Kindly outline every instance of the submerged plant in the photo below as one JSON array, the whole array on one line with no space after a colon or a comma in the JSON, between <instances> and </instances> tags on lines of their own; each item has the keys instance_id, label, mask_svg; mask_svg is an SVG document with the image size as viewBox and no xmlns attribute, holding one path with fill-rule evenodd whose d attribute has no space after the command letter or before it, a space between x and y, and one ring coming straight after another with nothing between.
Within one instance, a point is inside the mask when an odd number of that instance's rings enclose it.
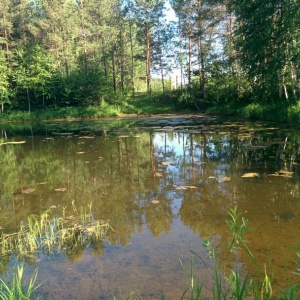
<instances>
[{"instance_id":1,"label":"submerged plant","mask_svg":"<svg viewBox=\"0 0 300 300\"><path fill-rule=\"evenodd\" d=\"M29 256L37 252L41 252L48 255L52 253L59 252L63 249L73 249L77 246L89 247L90 245L95 243L104 239L107 232L111 227L107 221L99 220L95 219L92 214L91 207L90 205L88 211L86 211L82 208L80 209L81 213L78 213L73 203L73 209L77 216L68 219L65 215L65 209L63 212L63 217L54 216L51 219L49 210L38 216L33 215L29 216L26 223L21 223L19 231L12 234L2 234L0 238L0 252L1 256L6 256L14 254L20 257L24 257Z\"/></svg>"}]
</instances>

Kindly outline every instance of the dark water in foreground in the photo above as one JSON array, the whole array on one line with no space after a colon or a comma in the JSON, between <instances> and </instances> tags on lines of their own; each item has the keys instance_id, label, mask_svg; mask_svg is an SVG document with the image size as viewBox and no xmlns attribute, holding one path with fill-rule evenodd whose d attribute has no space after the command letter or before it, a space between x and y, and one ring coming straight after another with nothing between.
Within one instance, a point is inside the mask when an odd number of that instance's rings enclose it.
<instances>
[{"instance_id":1,"label":"dark water in foreground","mask_svg":"<svg viewBox=\"0 0 300 300\"><path fill-rule=\"evenodd\" d=\"M15 141L26 141L22 144L1 144L0 149L0 232L13 233L30 214L40 214L50 208L58 212L64 209L66 214L72 215L72 204L85 207L92 203L93 214L104 220L108 220L113 229L108 232L105 241L92 247L49 256L41 255L30 261L26 269L29 273L38 266L38 281L44 283L38 290L50 299L113 299L125 299L132 290L146 299L179 299L187 285L179 260L183 262L189 273L192 251L196 253L194 265L196 278L205 284L204 293L209 296L211 292L212 278L206 266L211 266L202 239L209 237L226 266L236 266L244 270L253 270L244 252L238 252L233 256L224 251L223 242L228 240L228 228L225 223L228 209L237 206L239 211L249 220L249 225L253 230L247 234L248 245L262 268L269 262L274 273L274 287L284 287L291 281L298 282L300 277L292 273L296 268L296 247L300 248L300 131L276 127L272 124L229 122L203 117L177 117L169 116L165 118L145 118L122 120L113 120L15 125L0 125L0 144ZM12 257L10 261L2 262L3 268L9 270L16 258ZM250 173L256 173L249 177L241 177ZM26 193L31 187L34 191Z\"/></svg>"}]
</instances>

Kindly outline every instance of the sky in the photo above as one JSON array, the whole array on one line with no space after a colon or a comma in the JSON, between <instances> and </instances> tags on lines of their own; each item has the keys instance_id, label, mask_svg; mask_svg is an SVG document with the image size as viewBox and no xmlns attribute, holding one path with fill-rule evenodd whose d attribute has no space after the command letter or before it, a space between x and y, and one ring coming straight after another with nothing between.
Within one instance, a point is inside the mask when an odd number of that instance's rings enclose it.
<instances>
[{"instance_id":1,"label":"sky","mask_svg":"<svg viewBox=\"0 0 300 300\"><path fill-rule=\"evenodd\" d=\"M166 13L166 17L167 21L176 21L178 20L174 11L172 7L171 6L169 1L166 1L165 4ZM169 79L170 77L174 85L177 83L179 86L181 78L180 74L180 70L178 69L174 69L170 75L170 73L166 74L163 74ZM154 78L160 78L160 73L155 73L153 74L152 74ZM177 76L177 80L176 79Z\"/></svg>"},{"instance_id":2,"label":"sky","mask_svg":"<svg viewBox=\"0 0 300 300\"><path fill-rule=\"evenodd\" d=\"M169 2L170 1L166 1L166 2L165 6L167 10L167 14L166 14L168 22L169 21L176 21L177 19L177 18L174 11L171 6Z\"/></svg>"}]
</instances>

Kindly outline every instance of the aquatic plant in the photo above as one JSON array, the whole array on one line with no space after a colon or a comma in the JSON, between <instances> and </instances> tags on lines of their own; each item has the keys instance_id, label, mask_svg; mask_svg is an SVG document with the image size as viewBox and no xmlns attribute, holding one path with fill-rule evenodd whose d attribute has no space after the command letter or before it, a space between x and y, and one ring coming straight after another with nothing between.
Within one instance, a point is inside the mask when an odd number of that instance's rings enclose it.
<instances>
[{"instance_id":1,"label":"aquatic plant","mask_svg":"<svg viewBox=\"0 0 300 300\"><path fill-rule=\"evenodd\" d=\"M10 234L3 233L0 237L0 254L2 257L14 254L20 257L26 257L31 256L37 252L40 252L47 255L64 250L74 249L77 246L89 247L93 243L103 240L107 232L111 227L107 221L99 220L95 219L91 212L91 204L88 209L80 208L80 214L78 211L73 202L73 210L76 216L65 217L65 209L63 210L62 217L56 216L51 216L51 210L46 211L39 216L31 215L28 218L26 223L24 222L20 224L20 228L17 232Z\"/></svg>"},{"instance_id":2,"label":"aquatic plant","mask_svg":"<svg viewBox=\"0 0 300 300\"><path fill-rule=\"evenodd\" d=\"M29 281L30 282L25 282L23 278L24 269L24 265L22 264L16 267L13 271L11 277L6 280L0 279L0 298L3 300L24 300L33 299L35 292L41 284L36 284L37 275L38 273L37 268L34 272L32 276ZM39 299L39 296L36 296L35 299Z\"/></svg>"},{"instance_id":3,"label":"aquatic plant","mask_svg":"<svg viewBox=\"0 0 300 300\"><path fill-rule=\"evenodd\" d=\"M189 295L188 299L193 300L198 300L202 299L202 291L203 285L199 283L200 282L195 283L194 272L194 259L192 256L190 269L190 273L189 276L181 260L180 259L180 263L184 273L184 275L188 283L188 286L183 293L181 297L181 300L185 299L186 294L189 293Z\"/></svg>"},{"instance_id":4,"label":"aquatic plant","mask_svg":"<svg viewBox=\"0 0 300 300\"><path fill-rule=\"evenodd\" d=\"M191 251L194 255L200 259L209 270L214 280L214 285L211 298L216 300L233 299L241 300L247 298L265 300L274 299L272 284L273 282L273 275L269 268L265 265L264 272L262 272L254 256L250 250L244 238L244 234L249 231L248 222L241 214L237 212L237 207L229 209L228 213L230 218L225 221L230 230L230 236L227 243L227 249L229 253L239 250L243 248L246 252L252 263L255 267L256 272L251 277L249 271L245 274L236 269L229 269L219 264L216 251L208 238L204 242L209 257L213 264L212 270L207 264L204 259L195 252ZM195 286L194 277L194 258L192 258L190 275L188 276L186 271L181 261L180 262L184 271L184 275L188 280L188 286L181 296L181 299L198 300L204 299L202 293L203 285L198 282ZM281 290L276 294L276 298L281 300L294 299L300 299L300 284L290 284L287 291ZM300 254L298 251L297 255L300 259ZM295 274L300 275L300 273L295 272Z\"/></svg>"}]
</instances>

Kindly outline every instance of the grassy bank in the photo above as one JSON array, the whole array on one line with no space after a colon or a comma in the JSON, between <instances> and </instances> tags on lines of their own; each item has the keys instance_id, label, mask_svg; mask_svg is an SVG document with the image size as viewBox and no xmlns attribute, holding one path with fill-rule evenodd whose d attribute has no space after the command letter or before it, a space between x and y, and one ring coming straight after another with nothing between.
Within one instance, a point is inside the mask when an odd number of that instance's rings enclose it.
<instances>
[{"instance_id":1,"label":"grassy bank","mask_svg":"<svg viewBox=\"0 0 300 300\"><path fill-rule=\"evenodd\" d=\"M210 114L227 115L234 115L242 117L240 118L259 120L274 121L291 125L300 125L300 101L297 103L292 105L284 104L275 104L253 103L245 105L239 105L235 103L231 103L224 105L217 105L210 107L205 111Z\"/></svg>"},{"instance_id":2,"label":"grassy bank","mask_svg":"<svg viewBox=\"0 0 300 300\"><path fill-rule=\"evenodd\" d=\"M241 102L211 103L208 101L201 103L196 103L196 101L183 101L181 95L177 90L164 96L160 94L155 94L150 97L144 94L141 94L133 98L126 98L122 101L118 101L114 103L108 103L104 102L100 105L96 106L81 106L49 107L39 108L31 111L11 110L4 113L0 113L0 122L13 121L17 122L36 121L43 121L61 119L94 119L104 117L110 117L135 114L153 114L176 113L195 113L199 112L216 115L227 116L237 116L243 119L247 119L273 121L291 125L300 125L300 101L294 104L282 103L254 103L246 104Z\"/></svg>"},{"instance_id":3,"label":"grassy bank","mask_svg":"<svg viewBox=\"0 0 300 300\"><path fill-rule=\"evenodd\" d=\"M158 95L148 96L144 95L140 95L134 98L121 101L111 104L104 102L100 105L96 106L82 106L52 107L48 107L36 109L31 111L11 110L4 113L0 113L0 122L11 121L37 121L61 119L96 118L117 116L135 114L150 114L171 113L183 111L187 111L187 108L183 105L178 105L175 96L171 95L164 97L164 98Z\"/></svg>"}]
</instances>

